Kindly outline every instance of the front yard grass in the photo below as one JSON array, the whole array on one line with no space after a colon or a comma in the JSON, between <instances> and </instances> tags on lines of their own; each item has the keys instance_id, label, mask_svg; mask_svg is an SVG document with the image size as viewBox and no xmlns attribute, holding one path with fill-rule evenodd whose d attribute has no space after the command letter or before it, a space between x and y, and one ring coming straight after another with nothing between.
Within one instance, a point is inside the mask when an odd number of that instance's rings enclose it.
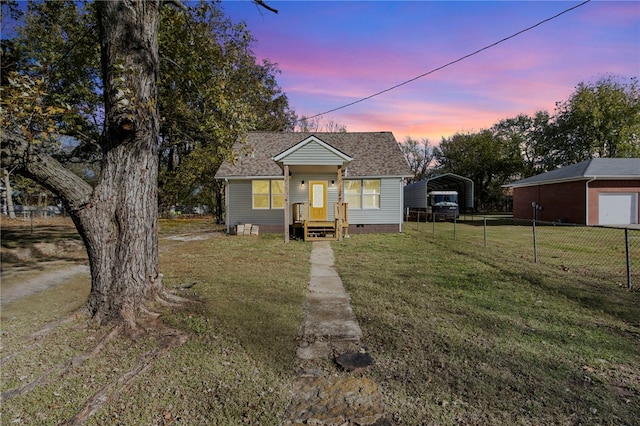
<instances>
[{"instance_id":1,"label":"front yard grass","mask_svg":"<svg viewBox=\"0 0 640 426\"><path fill-rule=\"evenodd\" d=\"M461 232L479 232L480 244L431 234L430 224L407 224L403 235L355 235L334 247L337 268L352 299L353 307L364 334L363 341L376 361L372 376L382 387L390 418L400 424L467 424L471 425L500 424L538 425L543 424L595 424L636 425L640 412L640 294L591 277L564 271L552 265L537 265L510 250L510 239L522 238L523 227L501 228L503 243L483 248L481 232L459 223Z\"/></svg>"},{"instance_id":2,"label":"front yard grass","mask_svg":"<svg viewBox=\"0 0 640 426\"><path fill-rule=\"evenodd\" d=\"M206 239L168 238L190 234L199 238L214 227L211 223L162 221L160 235L161 269L167 287L190 287L176 291L178 295L195 300L182 309L164 310L162 320L190 336L186 342L145 365L159 347L158 338L150 335L133 341L121 336L108 342L104 349L83 360L104 337L107 330L97 329L76 311L87 298L89 283L65 283L50 290L23 298L2 308L1 389L2 393L45 379L25 394L2 400L0 424L55 425L67 422L93 398L100 406L103 394L107 400L86 424L157 425L173 424L204 425L277 425L291 398L296 340L303 317L303 303L309 276L311 244L282 244L282 236L234 237L217 234ZM127 379L140 370L133 380Z\"/></svg>"},{"instance_id":3,"label":"front yard grass","mask_svg":"<svg viewBox=\"0 0 640 426\"><path fill-rule=\"evenodd\" d=\"M364 334L363 343L374 358L374 367L363 373L380 384L391 422L404 425L569 424L634 425L640 417L640 293L548 264L535 264L513 249L529 230L519 227L500 226L492 231L502 242L482 247L482 229L458 223L460 236L473 235L475 239L454 239L430 234L426 224L410 224L403 234L357 235L333 245L336 262ZM295 375L297 336L303 321L304 298L309 276L311 243L293 242L284 245L281 234L240 237L208 235L208 239L168 238L192 233L198 238L214 230L212 222L161 221L160 243L161 265L165 284L195 302L183 308L163 311L163 322L190 335L186 342L159 357L130 381L124 380L159 344L153 335L132 341L122 336L108 342L103 350L81 363L68 363L91 351L108 330L97 329L85 318L75 314L87 297L89 283L75 280L2 307L1 389L4 393L45 376L46 380L23 395L2 401L0 424L54 425L66 422L102 390L115 389L87 424L146 424L278 425L289 401Z\"/></svg>"}]
</instances>

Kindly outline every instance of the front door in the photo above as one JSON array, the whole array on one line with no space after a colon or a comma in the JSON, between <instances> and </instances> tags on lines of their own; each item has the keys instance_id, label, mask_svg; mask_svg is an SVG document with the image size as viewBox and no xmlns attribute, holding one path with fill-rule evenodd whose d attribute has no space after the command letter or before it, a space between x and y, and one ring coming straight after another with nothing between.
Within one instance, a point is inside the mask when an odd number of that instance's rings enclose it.
<instances>
[{"instance_id":1,"label":"front door","mask_svg":"<svg viewBox=\"0 0 640 426\"><path fill-rule=\"evenodd\" d=\"M309 221L327 221L327 181L309 181Z\"/></svg>"}]
</instances>

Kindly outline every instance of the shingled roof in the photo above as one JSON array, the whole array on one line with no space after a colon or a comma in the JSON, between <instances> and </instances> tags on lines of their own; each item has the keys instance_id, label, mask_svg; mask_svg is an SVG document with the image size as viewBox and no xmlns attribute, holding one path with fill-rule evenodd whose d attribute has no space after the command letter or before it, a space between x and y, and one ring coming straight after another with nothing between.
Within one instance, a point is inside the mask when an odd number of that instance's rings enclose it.
<instances>
[{"instance_id":1,"label":"shingled roof","mask_svg":"<svg viewBox=\"0 0 640 426\"><path fill-rule=\"evenodd\" d=\"M237 154L237 159L234 164L226 161L221 165L216 175L217 179L240 177L273 177L282 175L282 170L272 158L310 137L314 136L339 151L354 159L348 166L348 177L366 176L371 177L398 176L402 177L411 175L409 167L401 152L397 142L391 132L356 132L342 133L302 132L249 132L245 143L239 142L234 146L234 150Z\"/></svg>"},{"instance_id":2,"label":"shingled roof","mask_svg":"<svg viewBox=\"0 0 640 426\"><path fill-rule=\"evenodd\" d=\"M519 187L548 184L573 181L594 179L607 179L611 180L630 179L640 179L640 158L595 158L524 179L505 185L505 187Z\"/></svg>"}]
</instances>

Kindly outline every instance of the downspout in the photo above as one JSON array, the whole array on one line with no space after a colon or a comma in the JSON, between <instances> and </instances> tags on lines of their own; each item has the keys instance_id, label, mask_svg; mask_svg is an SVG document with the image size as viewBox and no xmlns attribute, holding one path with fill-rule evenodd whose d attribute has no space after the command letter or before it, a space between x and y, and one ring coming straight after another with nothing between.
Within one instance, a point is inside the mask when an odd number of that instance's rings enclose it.
<instances>
[{"instance_id":1,"label":"downspout","mask_svg":"<svg viewBox=\"0 0 640 426\"><path fill-rule=\"evenodd\" d=\"M400 190L400 219L399 224L400 222L399 232L402 233L403 231L403 224L404 218L403 214L404 206L404 192L403 179L401 176L399 180Z\"/></svg>"},{"instance_id":2,"label":"downspout","mask_svg":"<svg viewBox=\"0 0 640 426\"><path fill-rule=\"evenodd\" d=\"M589 194L588 192L590 183L596 180L596 177L594 177L587 181L586 180L585 189L585 215L586 213L585 223L588 227L590 225L589 220Z\"/></svg>"},{"instance_id":3,"label":"downspout","mask_svg":"<svg viewBox=\"0 0 640 426\"><path fill-rule=\"evenodd\" d=\"M229 204L229 190L228 179L224 179L225 185L225 214L226 230L226 234L229 235L230 233L229 216L229 212L228 208Z\"/></svg>"}]
</instances>

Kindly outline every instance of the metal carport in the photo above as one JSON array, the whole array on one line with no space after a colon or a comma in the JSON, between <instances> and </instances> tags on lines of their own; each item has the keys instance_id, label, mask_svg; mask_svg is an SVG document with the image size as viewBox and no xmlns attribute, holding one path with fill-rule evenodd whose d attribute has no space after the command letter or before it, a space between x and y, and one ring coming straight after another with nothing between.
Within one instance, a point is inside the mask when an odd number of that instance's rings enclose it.
<instances>
[{"instance_id":1,"label":"metal carport","mask_svg":"<svg viewBox=\"0 0 640 426\"><path fill-rule=\"evenodd\" d=\"M427 194L432 191L437 190L452 190L458 192L458 199L460 212L473 212L474 206L474 184L471 179L451 173L448 173L440 175L434 176L418 182L404 186L404 204L405 208L427 208Z\"/></svg>"}]
</instances>

